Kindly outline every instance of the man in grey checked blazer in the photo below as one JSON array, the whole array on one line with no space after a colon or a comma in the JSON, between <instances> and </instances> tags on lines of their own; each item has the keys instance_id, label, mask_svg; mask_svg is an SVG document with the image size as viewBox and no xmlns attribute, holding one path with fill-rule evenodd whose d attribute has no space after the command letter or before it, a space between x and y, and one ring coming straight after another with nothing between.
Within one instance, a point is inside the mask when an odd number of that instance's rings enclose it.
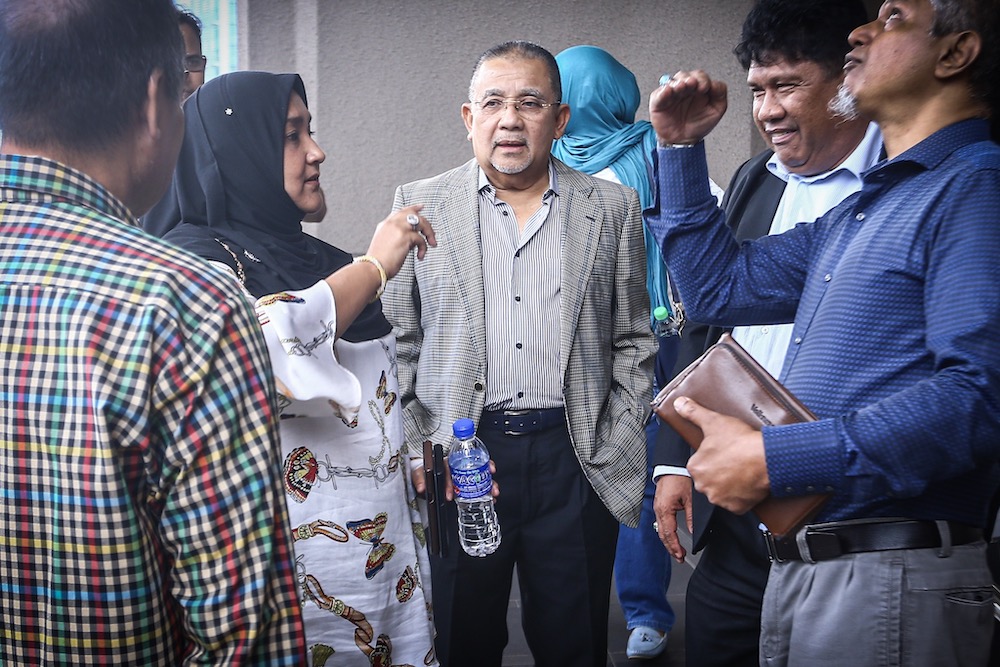
<instances>
[{"instance_id":1,"label":"man in grey checked blazer","mask_svg":"<svg viewBox=\"0 0 1000 667\"><path fill-rule=\"evenodd\" d=\"M559 68L548 51L527 42L509 42L488 51L479 59L462 112L476 158L439 176L399 187L393 208L422 203L440 244L417 263L412 256L387 288L382 302L398 338L398 369L407 443L418 450L424 439L448 446L454 420L472 417L495 462L502 541L499 551L483 559L468 556L458 547L454 504L447 525L451 541L448 557L432 559L437 649L443 665L499 665L507 639L506 618L513 566L518 568L525 634L537 665L605 665L609 590L619 520L634 527L638 520L645 470L644 421L648 408L656 343L649 326L641 210L636 191L574 171L549 155L552 141L562 134L571 110L560 104Z\"/></svg>"}]
</instances>

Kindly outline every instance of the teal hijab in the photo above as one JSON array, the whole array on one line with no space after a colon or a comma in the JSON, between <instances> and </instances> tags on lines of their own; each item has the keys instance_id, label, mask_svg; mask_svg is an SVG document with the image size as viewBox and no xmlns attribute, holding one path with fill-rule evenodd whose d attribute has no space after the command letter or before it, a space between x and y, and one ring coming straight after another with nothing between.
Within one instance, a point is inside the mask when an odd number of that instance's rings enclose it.
<instances>
[{"instance_id":1,"label":"teal hijab","mask_svg":"<svg viewBox=\"0 0 1000 667\"><path fill-rule=\"evenodd\" d=\"M554 142L552 154L557 158L575 169L592 175L609 167L620 182L635 189L644 209L653 205L652 175L650 161L656 146L655 132L648 121L636 121L635 116L642 98L634 75L605 50L593 46L574 46L556 55L562 86L562 101L571 108L571 116L563 136ZM666 277L666 268L655 240L644 224L644 232L647 262L647 288L652 308L661 305L670 309L671 304Z\"/></svg>"}]
</instances>

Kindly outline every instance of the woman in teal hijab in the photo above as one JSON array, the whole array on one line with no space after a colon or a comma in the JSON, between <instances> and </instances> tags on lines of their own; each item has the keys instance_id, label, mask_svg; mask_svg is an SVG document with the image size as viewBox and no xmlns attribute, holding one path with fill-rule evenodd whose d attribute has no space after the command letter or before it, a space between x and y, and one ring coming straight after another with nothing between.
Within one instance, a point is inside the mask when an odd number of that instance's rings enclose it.
<instances>
[{"instance_id":1,"label":"woman in teal hijab","mask_svg":"<svg viewBox=\"0 0 1000 667\"><path fill-rule=\"evenodd\" d=\"M562 82L563 100L571 109L571 117L563 136L554 143L552 154L571 167L589 174L607 177L603 171L609 169L615 180L636 190L644 209L653 205L650 157L656 146L655 132L648 121L636 121L635 116L642 99L634 74L605 51L595 46L575 46L565 50L556 56ZM650 233L646 229L647 285L652 309L658 306L671 307L666 277L666 269L659 249Z\"/></svg>"},{"instance_id":2,"label":"woman in teal hijab","mask_svg":"<svg viewBox=\"0 0 1000 667\"><path fill-rule=\"evenodd\" d=\"M570 166L586 173L616 181L636 189L644 209L652 206L651 155L656 145L655 133L648 121L634 121L641 98L634 74L605 51L594 46L574 46L556 55L561 77L564 103L570 106L571 116L563 136L554 143L553 155ZM639 528L620 527L615 566L615 578L619 599L630 633L626 650L628 658L652 658L662 654L666 647L668 633L674 622L674 613L666 599L671 569L670 559L654 530L650 529L654 519L652 504L654 489L648 468ZM659 248L649 232L645 230L648 288L652 308L659 306L671 307L665 267ZM656 385L662 387L676 360L678 347L676 337L661 338L656 363ZM647 453L656 439L657 424L654 419L647 428Z\"/></svg>"},{"instance_id":3,"label":"woman in teal hijab","mask_svg":"<svg viewBox=\"0 0 1000 667\"><path fill-rule=\"evenodd\" d=\"M648 121L636 121L635 116L641 102L641 96L634 74L603 49L592 46L574 46L557 55L563 90L563 102L569 105L572 113L562 138L554 143L553 154L571 167L593 174L610 167L620 182L637 190L644 208L652 204L651 178L649 164L650 156L656 145L655 133Z\"/></svg>"}]
</instances>

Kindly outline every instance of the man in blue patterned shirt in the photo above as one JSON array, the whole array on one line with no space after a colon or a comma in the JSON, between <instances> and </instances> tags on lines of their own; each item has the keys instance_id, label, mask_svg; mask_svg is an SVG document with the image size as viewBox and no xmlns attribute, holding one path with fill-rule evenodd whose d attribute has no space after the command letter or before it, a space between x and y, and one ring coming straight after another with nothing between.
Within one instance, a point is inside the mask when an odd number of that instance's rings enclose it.
<instances>
[{"instance_id":1,"label":"man in blue patterned shirt","mask_svg":"<svg viewBox=\"0 0 1000 667\"><path fill-rule=\"evenodd\" d=\"M780 498L824 492L832 495L813 524L771 545L773 563L763 604L761 662L767 665L986 664L992 627L991 581L982 538L988 503L1000 476L1000 353L995 332L1000 328L1000 147L988 140L996 96L1000 19L995 0L891 0L882 5L877 20L853 30L837 111L845 115L860 111L880 123L888 159L864 173L862 189L815 222L738 246L704 183L707 175L702 141L726 109L726 86L700 71L679 73L650 96L651 120L658 133L657 170L659 209L649 218L693 320L727 326L795 321L781 379L819 418L815 422L755 429L680 397L677 411L701 427L706 437L687 465L696 485L713 503L742 514L769 494Z\"/></svg>"},{"instance_id":2,"label":"man in blue patterned shirt","mask_svg":"<svg viewBox=\"0 0 1000 667\"><path fill-rule=\"evenodd\" d=\"M171 0L0 0L0 403L0 664L9 665L303 665L306 653L279 465L273 381L253 309L229 280L212 281L208 265L141 232L136 220L166 191L183 134L181 41Z\"/></svg>"}]
</instances>

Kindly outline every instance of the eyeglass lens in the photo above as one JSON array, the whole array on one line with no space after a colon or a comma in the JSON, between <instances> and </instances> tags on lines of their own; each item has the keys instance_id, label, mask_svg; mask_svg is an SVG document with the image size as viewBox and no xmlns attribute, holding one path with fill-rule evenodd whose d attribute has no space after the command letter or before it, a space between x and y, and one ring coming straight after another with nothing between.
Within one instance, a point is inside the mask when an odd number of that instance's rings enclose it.
<instances>
[{"instance_id":1,"label":"eyeglass lens","mask_svg":"<svg viewBox=\"0 0 1000 667\"><path fill-rule=\"evenodd\" d=\"M536 98L509 98L491 97L476 103L483 113L487 115L499 114L510 106L520 114L534 116L540 114L546 109L559 103L548 103Z\"/></svg>"},{"instance_id":2,"label":"eyeglass lens","mask_svg":"<svg viewBox=\"0 0 1000 667\"><path fill-rule=\"evenodd\" d=\"M205 70L207 59L205 55L187 55L184 59L185 72L200 72Z\"/></svg>"}]
</instances>

